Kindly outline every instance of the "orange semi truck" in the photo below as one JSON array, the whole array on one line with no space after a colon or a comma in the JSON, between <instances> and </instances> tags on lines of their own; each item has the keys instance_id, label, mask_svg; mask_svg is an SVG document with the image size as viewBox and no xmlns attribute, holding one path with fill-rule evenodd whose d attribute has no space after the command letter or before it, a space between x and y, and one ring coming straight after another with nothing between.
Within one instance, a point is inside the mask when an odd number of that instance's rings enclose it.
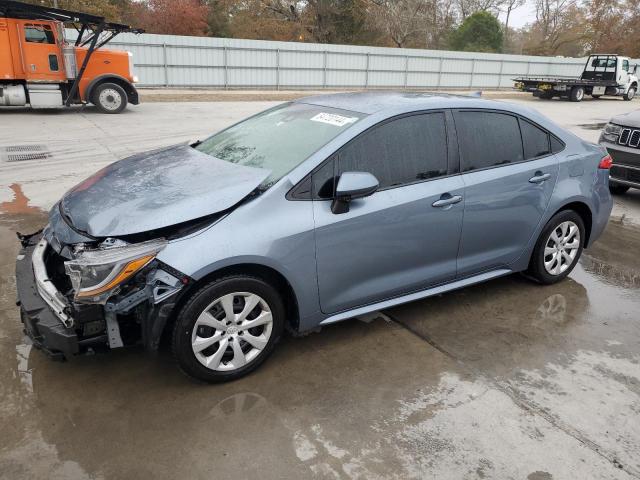
<instances>
[{"instance_id":1,"label":"orange semi truck","mask_svg":"<svg viewBox=\"0 0 640 480\"><path fill-rule=\"evenodd\" d=\"M128 103L139 104L138 92L134 86L138 79L133 73L132 53L125 51L100 49L120 32L143 33L138 29L133 29L129 26L107 22L103 17L14 1L0 0L0 106L22 106L29 105L33 108L53 108L78 104L93 103L101 112L114 114L123 111ZM65 25L75 27L78 33L76 41L68 42L65 38Z\"/></svg>"}]
</instances>

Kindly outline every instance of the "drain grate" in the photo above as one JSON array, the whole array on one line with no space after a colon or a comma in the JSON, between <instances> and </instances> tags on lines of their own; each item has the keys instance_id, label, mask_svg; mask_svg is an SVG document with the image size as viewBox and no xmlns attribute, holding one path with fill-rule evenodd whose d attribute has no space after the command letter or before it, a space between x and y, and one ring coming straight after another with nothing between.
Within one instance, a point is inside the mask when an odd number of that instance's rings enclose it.
<instances>
[{"instance_id":1,"label":"drain grate","mask_svg":"<svg viewBox=\"0 0 640 480\"><path fill-rule=\"evenodd\" d=\"M28 145L13 145L2 148L0 151L4 160L8 162L35 160L45 159L51 156L51 154L45 145L37 144L32 144Z\"/></svg>"}]
</instances>

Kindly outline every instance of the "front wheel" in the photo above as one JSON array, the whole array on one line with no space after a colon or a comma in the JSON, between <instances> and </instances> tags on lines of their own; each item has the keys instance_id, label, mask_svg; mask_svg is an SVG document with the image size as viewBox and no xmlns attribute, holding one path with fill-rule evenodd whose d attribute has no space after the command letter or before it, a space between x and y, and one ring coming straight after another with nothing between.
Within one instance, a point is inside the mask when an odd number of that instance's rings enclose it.
<instances>
[{"instance_id":1,"label":"front wheel","mask_svg":"<svg viewBox=\"0 0 640 480\"><path fill-rule=\"evenodd\" d=\"M173 335L173 350L174 356L183 372L196 379L207 382L219 382L237 379L247 374L259 366L273 350L283 332L285 312L282 300L276 290L270 285L259 278L243 275L234 275L216 280L204 286L194 293L182 308L176 320Z\"/></svg>"},{"instance_id":2,"label":"front wheel","mask_svg":"<svg viewBox=\"0 0 640 480\"><path fill-rule=\"evenodd\" d=\"M578 86L576 86L571 89L570 96L570 100L573 102L581 102L584 97L585 92L584 87Z\"/></svg>"},{"instance_id":3,"label":"front wheel","mask_svg":"<svg viewBox=\"0 0 640 480\"><path fill-rule=\"evenodd\" d=\"M102 113L115 114L122 112L126 108L128 100L126 93L122 87L114 83L102 83L95 87L94 91L92 93L91 101Z\"/></svg>"},{"instance_id":4,"label":"front wheel","mask_svg":"<svg viewBox=\"0 0 640 480\"><path fill-rule=\"evenodd\" d=\"M565 278L573 269L577 263L583 249L583 240L585 236L584 222L576 212L571 210L565 210L551 218L541 233L535 246L527 273L542 284L553 284Z\"/></svg>"},{"instance_id":5,"label":"front wheel","mask_svg":"<svg viewBox=\"0 0 640 480\"><path fill-rule=\"evenodd\" d=\"M636 89L635 87L631 87L623 96L623 98L625 101L629 101L633 99L635 97Z\"/></svg>"}]
</instances>

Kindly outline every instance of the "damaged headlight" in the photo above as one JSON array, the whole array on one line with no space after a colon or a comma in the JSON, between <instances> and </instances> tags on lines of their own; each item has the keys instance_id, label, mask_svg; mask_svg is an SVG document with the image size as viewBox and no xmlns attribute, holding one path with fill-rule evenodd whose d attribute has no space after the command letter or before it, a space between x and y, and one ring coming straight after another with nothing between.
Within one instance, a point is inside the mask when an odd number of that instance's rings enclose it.
<instances>
[{"instance_id":1,"label":"damaged headlight","mask_svg":"<svg viewBox=\"0 0 640 480\"><path fill-rule=\"evenodd\" d=\"M613 143L616 143L622 131L622 127L611 123L609 123L603 128L601 139L603 139Z\"/></svg>"},{"instance_id":2,"label":"damaged headlight","mask_svg":"<svg viewBox=\"0 0 640 480\"><path fill-rule=\"evenodd\" d=\"M71 281L75 294L74 299L79 302L94 303L105 303L120 285L153 260L156 256L166 245L166 240L159 239L140 243L87 250L80 250L74 259L65 262L65 270Z\"/></svg>"}]
</instances>

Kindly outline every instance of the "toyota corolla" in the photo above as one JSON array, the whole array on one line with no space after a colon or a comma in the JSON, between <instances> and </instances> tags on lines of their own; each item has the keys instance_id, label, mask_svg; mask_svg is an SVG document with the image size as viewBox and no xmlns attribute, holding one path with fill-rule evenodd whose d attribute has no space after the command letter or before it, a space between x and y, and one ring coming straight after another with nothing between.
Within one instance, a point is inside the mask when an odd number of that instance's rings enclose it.
<instances>
[{"instance_id":1,"label":"toyota corolla","mask_svg":"<svg viewBox=\"0 0 640 480\"><path fill-rule=\"evenodd\" d=\"M572 271L582 252L598 238L606 226L612 206L608 183L611 160L602 147L587 143L532 110L510 104L462 96L401 93L359 93L311 97L276 106L232 126L198 143L173 146L133 156L109 165L67 192L51 210L44 231L21 236L22 248L17 260L17 285L22 322L35 345L54 358L70 359L87 352L139 345L154 351L164 337L170 341L178 366L191 377L210 382L235 379L255 369L272 352L286 328L295 334L519 271L542 284L558 283Z\"/></svg>"}]
</instances>

